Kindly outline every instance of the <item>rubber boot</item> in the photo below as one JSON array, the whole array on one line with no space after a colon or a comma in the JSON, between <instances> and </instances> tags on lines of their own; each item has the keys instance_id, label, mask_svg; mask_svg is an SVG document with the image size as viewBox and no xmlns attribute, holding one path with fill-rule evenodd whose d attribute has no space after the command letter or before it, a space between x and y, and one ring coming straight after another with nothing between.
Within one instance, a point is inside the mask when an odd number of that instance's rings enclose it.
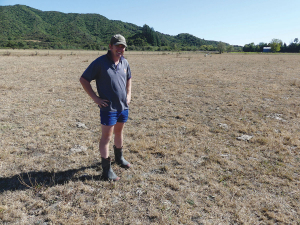
<instances>
[{"instance_id":1,"label":"rubber boot","mask_svg":"<svg viewBox=\"0 0 300 225\"><path fill-rule=\"evenodd\" d=\"M121 178L117 176L114 172L111 167L111 158L109 157L106 159L102 157L102 167L103 171L102 175L102 179L106 180L110 180L117 181Z\"/></svg>"},{"instance_id":2,"label":"rubber boot","mask_svg":"<svg viewBox=\"0 0 300 225\"><path fill-rule=\"evenodd\" d=\"M129 162L124 159L123 154L123 148L117 148L114 144L113 148L114 147L115 160L117 164L124 168L130 168L131 166Z\"/></svg>"}]
</instances>

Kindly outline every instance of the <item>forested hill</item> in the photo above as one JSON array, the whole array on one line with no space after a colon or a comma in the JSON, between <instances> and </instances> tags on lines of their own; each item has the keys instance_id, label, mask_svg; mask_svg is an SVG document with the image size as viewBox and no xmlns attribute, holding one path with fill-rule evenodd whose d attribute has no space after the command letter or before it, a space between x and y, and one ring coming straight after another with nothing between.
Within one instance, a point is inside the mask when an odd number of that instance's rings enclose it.
<instances>
[{"instance_id":1,"label":"forested hill","mask_svg":"<svg viewBox=\"0 0 300 225\"><path fill-rule=\"evenodd\" d=\"M215 50L218 42L201 39L189 34L179 34L175 36L168 35L155 31L146 24L142 27L129 23L114 20L110 20L105 17L98 14L85 14L71 13L67 14L53 11L43 11L22 5L16 5L12 6L0 6L0 48L37 48L60 49L95 49L99 50L107 48L110 39L113 34L119 33L123 35L127 38L129 49L134 50Z\"/></svg>"}]
</instances>

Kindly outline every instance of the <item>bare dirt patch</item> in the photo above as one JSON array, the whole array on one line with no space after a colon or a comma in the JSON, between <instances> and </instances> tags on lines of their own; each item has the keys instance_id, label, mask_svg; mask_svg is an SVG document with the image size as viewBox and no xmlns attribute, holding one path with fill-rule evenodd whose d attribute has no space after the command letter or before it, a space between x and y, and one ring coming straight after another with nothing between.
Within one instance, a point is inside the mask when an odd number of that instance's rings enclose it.
<instances>
[{"instance_id":1,"label":"bare dirt patch","mask_svg":"<svg viewBox=\"0 0 300 225\"><path fill-rule=\"evenodd\" d=\"M114 171L122 177L118 183L99 181L101 171L98 143L100 134L99 109L82 89L78 80L87 66L103 52L37 51L9 54L0 54L0 135L0 164L1 168L0 189L0 222L8 224L151 224L300 224L300 182L299 127L300 107L300 55L228 54L203 56L205 54L140 54L132 52L126 54L132 70L133 92L129 121L125 130L125 155L134 167L126 170L113 165Z\"/></svg>"}]
</instances>

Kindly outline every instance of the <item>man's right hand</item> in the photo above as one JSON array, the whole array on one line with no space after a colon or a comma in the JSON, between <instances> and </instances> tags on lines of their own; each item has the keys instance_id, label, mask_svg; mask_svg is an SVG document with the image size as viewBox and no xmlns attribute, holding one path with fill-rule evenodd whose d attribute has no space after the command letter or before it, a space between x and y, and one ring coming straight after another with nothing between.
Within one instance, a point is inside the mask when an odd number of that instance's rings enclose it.
<instances>
[{"instance_id":1,"label":"man's right hand","mask_svg":"<svg viewBox=\"0 0 300 225\"><path fill-rule=\"evenodd\" d=\"M109 102L109 100L99 98L98 96L95 100L94 98L94 102L101 108L107 107Z\"/></svg>"},{"instance_id":2,"label":"man's right hand","mask_svg":"<svg viewBox=\"0 0 300 225\"><path fill-rule=\"evenodd\" d=\"M84 89L87 93L94 101L97 105L101 108L107 107L108 105L109 100L102 99L97 96L93 90L91 85L90 82L85 79L86 78L80 77L80 82L82 85Z\"/></svg>"}]
</instances>

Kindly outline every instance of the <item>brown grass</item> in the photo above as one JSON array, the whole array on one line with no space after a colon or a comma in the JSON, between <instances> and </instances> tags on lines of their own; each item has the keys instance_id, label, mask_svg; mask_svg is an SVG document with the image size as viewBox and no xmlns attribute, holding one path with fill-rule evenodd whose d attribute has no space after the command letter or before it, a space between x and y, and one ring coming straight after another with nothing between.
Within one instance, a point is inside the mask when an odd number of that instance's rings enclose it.
<instances>
[{"instance_id":1,"label":"brown grass","mask_svg":"<svg viewBox=\"0 0 300 225\"><path fill-rule=\"evenodd\" d=\"M0 163L1 169L0 222L6 224L292 224L300 224L300 157L299 153L300 81L300 55L225 54L206 57L202 54L140 54L132 52L126 54L132 70L133 92L129 121L125 130L125 156L133 165L133 169L125 170L113 165L114 170L122 179L118 182L106 182L99 180L101 172L98 145L100 133L99 110L81 87L78 80L87 66L104 52L62 51L10 51L0 51L0 102L1 106L0 123ZM253 136L249 141L236 140L243 134ZM84 123L86 128L77 126L78 122Z\"/></svg>"}]
</instances>

